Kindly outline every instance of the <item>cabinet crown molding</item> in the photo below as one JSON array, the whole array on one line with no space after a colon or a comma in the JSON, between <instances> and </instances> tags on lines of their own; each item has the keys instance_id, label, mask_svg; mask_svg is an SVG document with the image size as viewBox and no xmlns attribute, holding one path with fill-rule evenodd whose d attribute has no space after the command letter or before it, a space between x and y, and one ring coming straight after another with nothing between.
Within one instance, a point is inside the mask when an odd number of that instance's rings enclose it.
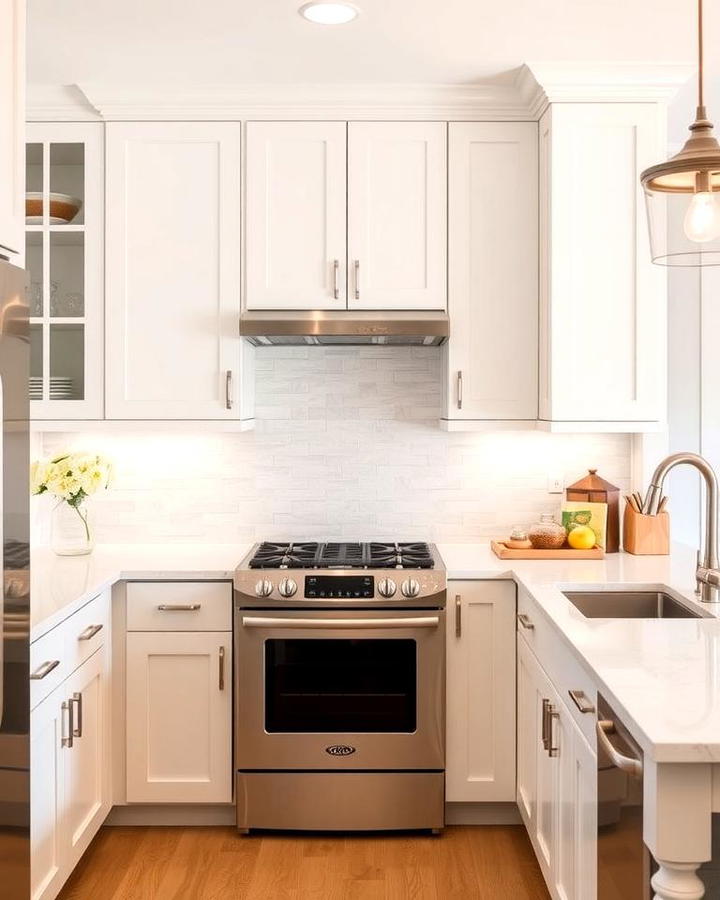
<instances>
[{"instance_id":1,"label":"cabinet crown molding","mask_svg":"<svg viewBox=\"0 0 720 900\"><path fill-rule=\"evenodd\" d=\"M562 102L656 102L667 103L676 93L696 72L696 67L690 64L602 63L528 62L519 69L515 82L516 88L531 113L532 118L539 118L548 104Z\"/></svg>"},{"instance_id":2,"label":"cabinet crown molding","mask_svg":"<svg viewBox=\"0 0 720 900\"><path fill-rule=\"evenodd\" d=\"M307 119L504 120L537 120L549 102L635 101L664 102L693 74L694 66L676 65L613 64L581 65L566 63L529 63L518 68L508 79L475 84L274 84L159 85L86 83L66 86L28 85L27 114L29 121L92 120L180 120Z\"/></svg>"}]
</instances>

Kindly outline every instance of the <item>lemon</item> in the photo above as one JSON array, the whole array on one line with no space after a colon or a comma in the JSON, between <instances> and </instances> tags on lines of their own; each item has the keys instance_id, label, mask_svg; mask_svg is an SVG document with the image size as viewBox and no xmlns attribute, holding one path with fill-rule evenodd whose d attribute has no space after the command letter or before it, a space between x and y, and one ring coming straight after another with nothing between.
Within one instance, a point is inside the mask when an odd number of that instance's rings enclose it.
<instances>
[{"instance_id":1,"label":"lemon","mask_svg":"<svg viewBox=\"0 0 720 900\"><path fill-rule=\"evenodd\" d=\"M585 525L580 525L575 527L569 532L567 540L570 547L577 550L586 550L591 549L595 546L596 540L596 536L593 530L589 527Z\"/></svg>"}]
</instances>

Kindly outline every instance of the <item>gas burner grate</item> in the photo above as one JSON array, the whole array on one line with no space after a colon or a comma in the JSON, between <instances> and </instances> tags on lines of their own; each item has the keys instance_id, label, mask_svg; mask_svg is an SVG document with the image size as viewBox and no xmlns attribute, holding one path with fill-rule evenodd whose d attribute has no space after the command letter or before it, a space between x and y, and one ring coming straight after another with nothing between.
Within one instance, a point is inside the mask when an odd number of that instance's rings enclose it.
<instances>
[{"instance_id":1,"label":"gas burner grate","mask_svg":"<svg viewBox=\"0 0 720 900\"><path fill-rule=\"evenodd\" d=\"M370 543L350 542L329 542L325 543L311 542L262 542L248 564L251 569L312 568L433 568L434 560L429 544L422 542L374 542Z\"/></svg>"}]
</instances>

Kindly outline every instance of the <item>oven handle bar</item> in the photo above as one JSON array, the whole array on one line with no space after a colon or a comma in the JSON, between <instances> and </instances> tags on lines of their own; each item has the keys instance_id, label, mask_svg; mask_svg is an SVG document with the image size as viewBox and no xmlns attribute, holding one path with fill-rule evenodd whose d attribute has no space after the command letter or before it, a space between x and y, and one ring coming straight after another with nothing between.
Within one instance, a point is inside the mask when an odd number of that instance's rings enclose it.
<instances>
[{"instance_id":1,"label":"oven handle bar","mask_svg":"<svg viewBox=\"0 0 720 900\"><path fill-rule=\"evenodd\" d=\"M437 628L440 622L439 617L375 618L335 619L290 618L242 616L242 627L263 628L308 629L345 629L412 628Z\"/></svg>"}]
</instances>

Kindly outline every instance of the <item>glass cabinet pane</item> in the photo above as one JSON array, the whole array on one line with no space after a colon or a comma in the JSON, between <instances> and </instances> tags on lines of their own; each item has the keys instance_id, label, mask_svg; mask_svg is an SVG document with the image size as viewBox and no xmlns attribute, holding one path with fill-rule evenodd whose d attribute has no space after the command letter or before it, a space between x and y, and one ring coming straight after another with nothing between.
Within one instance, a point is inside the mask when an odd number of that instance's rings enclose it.
<instances>
[{"instance_id":1,"label":"glass cabinet pane","mask_svg":"<svg viewBox=\"0 0 720 900\"><path fill-rule=\"evenodd\" d=\"M50 265L49 274L50 306L49 313L51 317L82 317L84 313L84 232L66 232L52 231L49 236L50 244L49 249Z\"/></svg>"},{"instance_id":2,"label":"glass cabinet pane","mask_svg":"<svg viewBox=\"0 0 720 900\"><path fill-rule=\"evenodd\" d=\"M51 216L55 211L63 221L55 223L78 225L84 222L83 210L85 189L84 145L80 143L51 143L50 148L50 178L49 191L55 196L51 196ZM57 211L52 208L53 202L59 204Z\"/></svg>"},{"instance_id":3,"label":"glass cabinet pane","mask_svg":"<svg viewBox=\"0 0 720 900\"><path fill-rule=\"evenodd\" d=\"M43 145L39 143L26 144L26 224L42 224L43 162Z\"/></svg>"},{"instance_id":4,"label":"glass cabinet pane","mask_svg":"<svg viewBox=\"0 0 720 900\"><path fill-rule=\"evenodd\" d=\"M41 400L43 388L42 382L43 372L43 330L42 325L36 324L30 324L30 400Z\"/></svg>"},{"instance_id":5,"label":"glass cabinet pane","mask_svg":"<svg viewBox=\"0 0 720 900\"><path fill-rule=\"evenodd\" d=\"M26 268L29 274L29 291L27 299L30 317L42 317L44 308L43 297L43 235L38 232L26 232Z\"/></svg>"},{"instance_id":6,"label":"glass cabinet pane","mask_svg":"<svg viewBox=\"0 0 720 900\"><path fill-rule=\"evenodd\" d=\"M80 324L55 324L49 326L50 386L50 400L82 400L84 396L84 326Z\"/></svg>"}]
</instances>

